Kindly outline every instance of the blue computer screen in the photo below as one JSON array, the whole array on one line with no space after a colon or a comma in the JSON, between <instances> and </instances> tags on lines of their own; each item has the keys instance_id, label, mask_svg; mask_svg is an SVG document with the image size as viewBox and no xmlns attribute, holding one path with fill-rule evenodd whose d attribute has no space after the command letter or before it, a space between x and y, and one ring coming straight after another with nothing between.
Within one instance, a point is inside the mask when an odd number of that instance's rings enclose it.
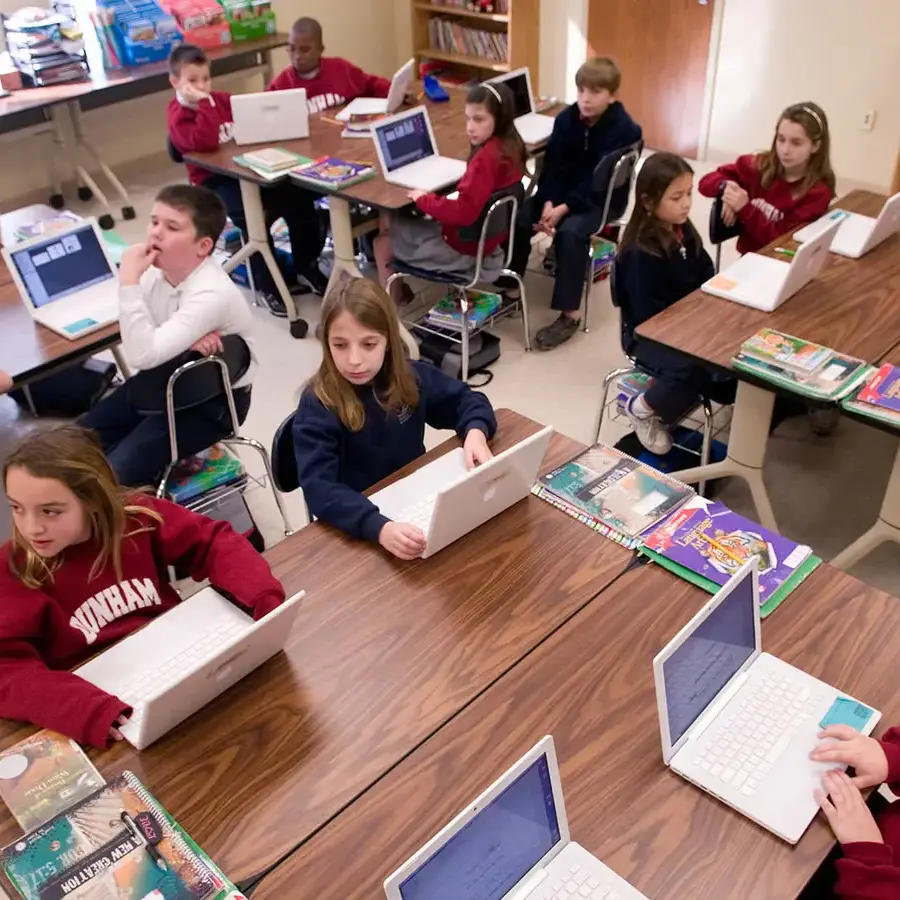
<instances>
[{"instance_id":1,"label":"blue computer screen","mask_svg":"<svg viewBox=\"0 0 900 900\"><path fill-rule=\"evenodd\" d=\"M420 112L402 119L387 127L375 129L377 134L387 171L392 172L399 168L428 157L435 155L424 112Z\"/></svg>"}]
</instances>

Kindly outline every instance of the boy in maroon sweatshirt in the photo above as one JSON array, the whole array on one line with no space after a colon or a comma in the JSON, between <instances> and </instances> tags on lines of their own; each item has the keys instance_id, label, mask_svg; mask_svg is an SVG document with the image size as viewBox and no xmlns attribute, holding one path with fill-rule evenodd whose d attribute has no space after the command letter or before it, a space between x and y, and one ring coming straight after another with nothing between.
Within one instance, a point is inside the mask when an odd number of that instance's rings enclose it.
<instances>
[{"instance_id":1,"label":"boy in maroon sweatshirt","mask_svg":"<svg viewBox=\"0 0 900 900\"><path fill-rule=\"evenodd\" d=\"M321 24L313 18L303 17L295 22L291 31L289 48L292 65L279 74L269 85L269 90L280 90L304 88L307 92L310 113L314 114L329 108L342 105L360 97L387 98L390 86L390 80L366 73L346 60L335 57L323 58L324 46Z\"/></svg>"},{"instance_id":2,"label":"boy in maroon sweatshirt","mask_svg":"<svg viewBox=\"0 0 900 900\"><path fill-rule=\"evenodd\" d=\"M184 43L173 50L169 60L170 82L176 92L167 109L167 130L172 145L182 156L191 152L211 152L231 139L233 121L230 94L212 90L209 60L202 48ZM328 280L319 269L317 261L324 244L324 234L315 205L317 195L289 182L264 188L262 193L267 222L270 226L276 220L283 217L288 226L295 274L309 285L316 294L324 295ZM206 186L222 199L231 220L248 236L238 180L186 163L190 184ZM254 254L250 261L257 288L264 294L273 314L286 317L286 312L266 266L259 254Z\"/></svg>"}]
</instances>

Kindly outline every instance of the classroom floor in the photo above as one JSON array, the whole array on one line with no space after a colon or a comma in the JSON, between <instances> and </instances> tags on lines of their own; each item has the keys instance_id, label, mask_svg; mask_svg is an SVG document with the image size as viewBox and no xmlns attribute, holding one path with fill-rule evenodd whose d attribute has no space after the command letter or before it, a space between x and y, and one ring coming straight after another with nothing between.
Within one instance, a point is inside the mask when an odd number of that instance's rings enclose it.
<instances>
[{"instance_id":1,"label":"classroom floor","mask_svg":"<svg viewBox=\"0 0 900 900\"><path fill-rule=\"evenodd\" d=\"M897 438L842 418L835 435L823 438L813 436L804 418L787 421L769 441L765 477L781 531L790 538L810 544L825 560L835 555L870 526L876 518L896 450ZM606 282L594 287L591 306L591 329L553 352L523 352L521 320L509 319L501 323L502 357L493 367L494 379L485 390L495 407L510 407L583 442L591 442L603 375L622 363L617 312L611 305ZM321 347L313 337L298 342L289 335L286 321L257 308L255 312L263 358L254 387L252 408L241 432L269 446L277 425L296 407L300 387L317 370ZM128 240L142 240L145 219L158 186L183 178L183 169L163 162L138 174L123 173L139 218L132 222L117 221L117 231ZM885 545L852 570L855 576L900 597L900 554L893 544ZM533 332L556 317L549 309L551 281L533 272L526 277ZM36 423L18 410L9 398L0 397L0 457L15 438ZM270 494L255 490L250 501L269 546L280 538L283 527ZM729 481L718 497L739 513L753 517L754 511L745 486ZM311 323L310 335L318 318L320 300L312 295L298 299L301 314ZM306 521L299 494L285 497L293 528L299 528ZM705 234L710 202L696 194L692 220ZM625 430L614 422L604 426L602 440L612 444ZM9 535L9 514L0 515L0 539ZM725 248L723 263L727 264L735 255L733 245ZM425 438L430 447L444 437L433 432ZM245 459L253 473L259 470L252 454ZM700 162L694 166L700 176L712 167Z\"/></svg>"}]
</instances>

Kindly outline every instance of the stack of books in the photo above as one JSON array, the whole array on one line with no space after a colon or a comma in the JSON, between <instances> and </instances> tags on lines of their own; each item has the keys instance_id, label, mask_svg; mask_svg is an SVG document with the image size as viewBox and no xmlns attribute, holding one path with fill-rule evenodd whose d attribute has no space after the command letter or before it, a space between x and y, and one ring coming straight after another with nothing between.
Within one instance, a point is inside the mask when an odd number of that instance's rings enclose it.
<instances>
[{"instance_id":1,"label":"stack of books","mask_svg":"<svg viewBox=\"0 0 900 900\"><path fill-rule=\"evenodd\" d=\"M217 444L204 452L181 461L175 469L168 482L169 497L172 501L183 505L214 490L241 481L245 474L242 463L221 445Z\"/></svg>"},{"instance_id":2,"label":"stack of books","mask_svg":"<svg viewBox=\"0 0 900 900\"><path fill-rule=\"evenodd\" d=\"M683 578L713 594L753 556L758 559L761 617L769 615L821 562L808 546L798 544L738 515L720 503L697 496L691 499L643 537L640 553Z\"/></svg>"},{"instance_id":3,"label":"stack of books","mask_svg":"<svg viewBox=\"0 0 900 900\"><path fill-rule=\"evenodd\" d=\"M615 257L617 247L615 243L604 239L599 239L596 243L592 250L592 262L593 268L592 279L595 283L608 277Z\"/></svg>"},{"instance_id":4,"label":"stack of books","mask_svg":"<svg viewBox=\"0 0 900 900\"><path fill-rule=\"evenodd\" d=\"M5 40L11 60L22 76L24 85L38 87L64 83L88 77L89 72L82 31L77 25L73 18L54 11L35 7L27 7L4 19Z\"/></svg>"},{"instance_id":5,"label":"stack of books","mask_svg":"<svg viewBox=\"0 0 900 900\"><path fill-rule=\"evenodd\" d=\"M356 113L350 115L346 122L341 136L345 138L372 138L372 127L382 119L387 118L386 114L372 113L368 114L364 113Z\"/></svg>"},{"instance_id":6,"label":"stack of books","mask_svg":"<svg viewBox=\"0 0 900 900\"><path fill-rule=\"evenodd\" d=\"M641 536L696 495L693 489L613 448L598 443L541 478L532 489L533 493L584 524L630 550L642 544Z\"/></svg>"},{"instance_id":7,"label":"stack of books","mask_svg":"<svg viewBox=\"0 0 900 900\"><path fill-rule=\"evenodd\" d=\"M500 308L503 299L499 294L468 289L467 296L469 303L466 319L467 330L470 334L483 326ZM457 296L453 294L448 294L429 310L425 319L426 324L462 334L462 314Z\"/></svg>"},{"instance_id":8,"label":"stack of books","mask_svg":"<svg viewBox=\"0 0 900 900\"><path fill-rule=\"evenodd\" d=\"M649 374L638 371L633 371L621 376L618 380L615 403L619 414L624 415L629 401L637 395L645 392L650 386L652 379Z\"/></svg>"},{"instance_id":9,"label":"stack of books","mask_svg":"<svg viewBox=\"0 0 900 900\"><path fill-rule=\"evenodd\" d=\"M63 210L36 221L24 223L15 228L14 236L17 241L29 240L36 237L49 236L65 229L82 220L82 217L68 210Z\"/></svg>"},{"instance_id":10,"label":"stack of books","mask_svg":"<svg viewBox=\"0 0 900 900\"><path fill-rule=\"evenodd\" d=\"M804 396L820 400L838 401L849 395L869 375L870 367L862 360L842 354L830 348L770 329L762 329L745 342L732 362L735 368Z\"/></svg>"},{"instance_id":11,"label":"stack of books","mask_svg":"<svg viewBox=\"0 0 900 900\"><path fill-rule=\"evenodd\" d=\"M265 180L276 180L286 176L293 168L314 162L310 158L278 148L273 147L248 152L234 157L234 162L249 169Z\"/></svg>"},{"instance_id":12,"label":"stack of books","mask_svg":"<svg viewBox=\"0 0 900 900\"><path fill-rule=\"evenodd\" d=\"M322 157L315 160L307 160L292 168L289 173L292 179L326 190L339 190L375 177L376 169L371 163L349 161L331 157Z\"/></svg>"},{"instance_id":13,"label":"stack of books","mask_svg":"<svg viewBox=\"0 0 900 900\"><path fill-rule=\"evenodd\" d=\"M847 399L842 404L844 408L883 422L900 427L900 368L889 364L884 364L873 373L855 396Z\"/></svg>"}]
</instances>

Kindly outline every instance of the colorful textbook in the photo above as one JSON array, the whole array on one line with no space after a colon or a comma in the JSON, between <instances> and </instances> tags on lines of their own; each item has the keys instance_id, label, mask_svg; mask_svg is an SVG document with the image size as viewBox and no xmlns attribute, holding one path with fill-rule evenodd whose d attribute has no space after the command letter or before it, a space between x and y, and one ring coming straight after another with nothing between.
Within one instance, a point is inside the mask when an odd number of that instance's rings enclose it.
<instances>
[{"instance_id":1,"label":"colorful textbook","mask_svg":"<svg viewBox=\"0 0 900 900\"><path fill-rule=\"evenodd\" d=\"M77 900L239 900L241 895L146 790L133 774L127 771L100 790L2 850L2 863L8 877L25 900L59 900L65 896Z\"/></svg>"},{"instance_id":2,"label":"colorful textbook","mask_svg":"<svg viewBox=\"0 0 900 900\"><path fill-rule=\"evenodd\" d=\"M761 612L762 618L771 613L822 561L813 555L810 547L798 544L735 513L720 503L695 496L644 537L640 553L713 594L746 562L754 555L758 560Z\"/></svg>"},{"instance_id":3,"label":"colorful textbook","mask_svg":"<svg viewBox=\"0 0 900 900\"><path fill-rule=\"evenodd\" d=\"M333 157L323 157L298 165L290 170L291 177L299 181L327 190L338 190L375 177L376 170L373 165L366 163L360 163L338 159Z\"/></svg>"},{"instance_id":4,"label":"colorful textbook","mask_svg":"<svg viewBox=\"0 0 900 900\"><path fill-rule=\"evenodd\" d=\"M585 524L630 549L640 545L640 535L696 494L691 488L613 448L598 443L541 478L533 489L533 493Z\"/></svg>"},{"instance_id":5,"label":"colorful textbook","mask_svg":"<svg viewBox=\"0 0 900 900\"><path fill-rule=\"evenodd\" d=\"M488 292L473 290L466 291L469 304L466 317L467 331L471 333L484 325L501 307L502 299L499 294ZM449 293L430 309L425 320L427 324L462 333L462 314L458 297Z\"/></svg>"}]
</instances>

